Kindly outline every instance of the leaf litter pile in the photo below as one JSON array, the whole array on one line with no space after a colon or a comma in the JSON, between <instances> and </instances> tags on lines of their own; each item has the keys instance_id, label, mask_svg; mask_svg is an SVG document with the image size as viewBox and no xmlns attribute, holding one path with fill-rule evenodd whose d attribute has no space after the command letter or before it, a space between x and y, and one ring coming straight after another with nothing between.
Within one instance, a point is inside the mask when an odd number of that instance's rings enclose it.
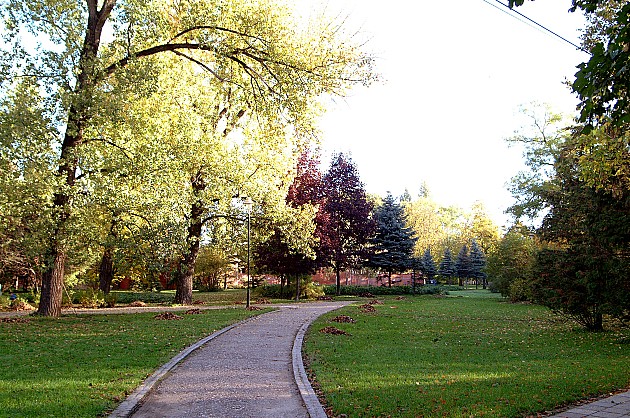
<instances>
[{"instance_id":1,"label":"leaf litter pile","mask_svg":"<svg viewBox=\"0 0 630 418\"><path fill-rule=\"evenodd\" d=\"M359 308L362 313L372 313L376 312L376 310L372 304L363 304L365 305L360 305Z\"/></svg>"},{"instance_id":2,"label":"leaf litter pile","mask_svg":"<svg viewBox=\"0 0 630 418\"><path fill-rule=\"evenodd\" d=\"M192 308L194 309L190 309L185 312L186 315L197 314L201 314L202 312L201 310L197 308Z\"/></svg>"},{"instance_id":3,"label":"leaf litter pile","mask_svg":"<svg viewBox=\"0 0 630 418\"><path fill-rule=\"evenodd\" d=\"M348 316L344 315L340 315L332 319L331 321L339 323L355 323L356 321L352 318Z\"/></svg>"},{"instance_id":4,"label":"leaf litter pile","mask_svg":"<svg viewBox=\"0 0 630 418\"><path fill-rule=\"evenodd\" d=\"M337 328L333 326L328 326L323 328L318 332L335 335L346 335L350 336L351 334L343 330Z\"/></svg>"},{"instance_id":5,"label":"leaf litter pile","mask_svg":"<svg viewBox=\"0 0 630 418\"><path fill-rule=\"evenodd\" d=\"M165 312L154 316L155 319L162 320L178 320L183 319L183 317L169 312Z\"/></svg>"}]
</instances>

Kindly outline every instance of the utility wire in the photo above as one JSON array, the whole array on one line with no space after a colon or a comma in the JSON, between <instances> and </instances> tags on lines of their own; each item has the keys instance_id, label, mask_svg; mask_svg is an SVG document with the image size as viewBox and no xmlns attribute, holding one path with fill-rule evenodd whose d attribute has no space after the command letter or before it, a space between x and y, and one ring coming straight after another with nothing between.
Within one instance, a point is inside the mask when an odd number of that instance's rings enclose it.
<instances>
[{"instance_id":1,"label":"utility wire","mask_svg":"<svg viewBox=\"0 0 630 418\"><path fill-rule=\"evenodd\" d=\"M512 12L524 18L528 21L543 29L545 31L571 45L577 49L589 54L590 52L570 41L564 37L546 27L523 14L513 8L510 8L508 4L506 4L499 0L495 0L495 2L500 4L508 9ZM481 0L486 3L498 9L520 21L527 24L527 23L510 13L498 7L494 4L487 0Z\"/></svg>"}]
</instances>

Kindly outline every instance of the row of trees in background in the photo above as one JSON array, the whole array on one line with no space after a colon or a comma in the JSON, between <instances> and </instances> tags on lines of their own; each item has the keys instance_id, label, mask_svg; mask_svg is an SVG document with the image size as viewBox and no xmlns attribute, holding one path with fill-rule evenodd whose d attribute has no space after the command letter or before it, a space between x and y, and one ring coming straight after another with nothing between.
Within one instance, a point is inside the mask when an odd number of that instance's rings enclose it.
<instances>
[{"instance_id":1,"label":"row of trees in background","mask_svg":"<svg viewBox=\"0 0 630 418\"><path fill-rule=\"evenodd\" d=\"M335 274L338 294L341 286L340 273L347 269L368 269L385 275L387 285L392 286L392 274L411 271L421 273L427 281L433 281L438 275L451 284L455 280L472 279L486 288L485 262L485 252L479 244L480 239L491 249L495 247L499 236L498 228L489 219L480 204L475 205L473 213L467 215L458 208L440 208L432 202L425 186L418 201L413 201L408 192L398 200L390 194L383 198L367 195L356 168L349 155L335 154L327 172L321 173L316 155L307 153L300 158L295 179L289 190L287 202L296 208L307 204L316 206L315 229L312 238L312 254L297 252L287 245L281 231L277 231L269 239L258 244L255 251L257 271L280 276L284 287L285 279L297 284L300 277L307 277L320 268L330 268ZM419 247L433 242L433 248L444 253L438 269L430 246ZM441 223L434 229L426 229L423 221L431 217ZM457 257L452 256L451 247L456 251Z\"/></svg>"},{"instance_id":2,"label":"row of trees in background","mask_svg":"<svg viewBox=\"0 0 630 418\"><path fill-rule=\"evenodd\" d=\"M260 236L281 228L292 247L308 252L308 239L313 228L313 209L305 206L298 211L285 203L297 156L314 138L323 95L341 95L355 83L369 84L375 77L372 58L361 49L361 40L346 34L340 23L325 17L305 23L291 15L291 8L274 0L217 2L213 0L134 2L114 0L76 2L8 0L0 5L4 43L0 61L0 235L0 270L5 277L19 276L41 285L40 315L59 316L64 286L100 275L102 289L107 292L113 276L128 276L155 283L158 277L169 273L177 284L176 300L181 303L191 302L194 269L204 242L212 242L230 255L243 245L240 224L244 216L241 197L247 196L254 201L253 213Z\"/></svg>"}]
</instances>

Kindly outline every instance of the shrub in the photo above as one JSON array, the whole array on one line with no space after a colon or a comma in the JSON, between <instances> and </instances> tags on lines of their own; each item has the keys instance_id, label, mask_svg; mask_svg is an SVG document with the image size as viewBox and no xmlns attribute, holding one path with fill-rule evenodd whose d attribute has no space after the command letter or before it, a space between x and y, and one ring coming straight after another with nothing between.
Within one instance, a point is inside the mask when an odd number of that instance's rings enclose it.
<instances>
[{"instance_id":1,"label":"shrub","mask_svg":"<svg viewBox=\"0 0 630 418\"><path fill-rule=\"evenodd\" d=\"M73 302L80 304L84 308L96 308L100 307L105 306L105 296L103 292L99 290L89 288L84 290L80 290L74 293L73 298Z\"/></svg>"},{"instance_id":2,"label":"shrub","mask_svg":"<svg viewBox=\"0 0 630 418\"><path fill-rule=\"evenodd\" d=\"M295 297L295 285L293 284L282 288L283 293L281 296L281 288L279 284L272 285L265 285L254 288L255 295L262 297L273 298L277 299L284 298L290 299ZM324 287L310 281L301 284L300 291L300 298L311 299L317 299L325 295L325 291Z\"/></svg>"},{"instance_id":3,"label":"shrub","mask_svg":"<svg viewBox=\"0 0 630 418\"><path fill-rule=\"evenodd\" d=\"M111 293L111 292L104 296L105 305L110 308L111 308L115 307L118 297L119 296L115 293Z\"/></svg>"},{"instance_id":4,"label":"shrub","mask_svg":"<svg viewBox=\"0 0 630 418\"><path fill-rule=\"evenodd\" d=\"M301 289L300 296L307 299L317 299L325 295L324 291L323 286L318 285L313 282L309 282L303 285Z\"/></svg>"},{"instance_id":5,"label":"shrub","mask_svg":"<svg viewBox=\"0 0 630 418\"><path fill-rule=\"evenodd\" d=\"M512 302L516 302L531 301L533 298L533 293L532 289L531 282L521 279L515 279L510 283L509 288L509 297Z\"/></svg>"},{"instance_id":6,"label":"shrub","mask_svg":"<svg viewBox=\"0 0 630 418\"><path fill-rule=\"evenodd\" d=\"M146 303L163 304L172 304L174 299L174 293L150 292L134 292L119 291L115 292L110 292L110 294L115 294L117 298L117 304L128 304L135 301L141 301Z\"/></svg>"},{"instance_id":7,"label":"shrub","mask_svg":"<svg viewBox=\"0 0 630 418\"><path fill-rule=\"evenodd\" d=\"M0 309L6 309L10 307L10 304L11 302L8 296L4 295L0 295Z\"/></svg>"},{"instance_id":8,"label":"shrub","mask_svg":"<svg viewBox=\"0 0 630 418\"><path fill-rule=\"evenodd\" d=\"M340 295L355 296L360 296L365 294L378 295L409 295L413 294L413 288L410 286L395 286L391 287L377 286L341 286L340 291ZM446 290L443 286L437 285L427 285L423 286L416 286L415 290L415 294L419 295L428 294L443 294ZM336 286L332 285L324 286L324 290L327 295L336 295Z\"/></svg>"}]
</instances>

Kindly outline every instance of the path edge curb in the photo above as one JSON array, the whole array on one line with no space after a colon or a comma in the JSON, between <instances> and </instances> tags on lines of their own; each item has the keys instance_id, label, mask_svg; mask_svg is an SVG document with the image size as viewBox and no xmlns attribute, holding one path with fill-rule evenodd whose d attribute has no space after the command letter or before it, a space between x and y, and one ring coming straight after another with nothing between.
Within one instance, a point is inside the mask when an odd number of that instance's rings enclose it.
<instances>
[{"instance_id":1,"label":"path edge curb","mask_svg":"<svg viewBox=\"0 0 630 418\"><path fill-rule=\"evenodd\" d=\"M305 370L302 354L302 347L305 335L311 324L316 318L312 318L301 326L295 338L292 351L292 359L294 378L303 401L311 418L327 418L326 413L311 385Z\"/></svg>"},{"instance_id":2,"label":"path edge curb","mask_svg":"<svg viewBox=\"0 0 630 418\"><path fill-rule=\"evenodd\" d=\"M147 378L109 415L108 418L126 418L131 416L139 407L142 401L148 394L156 384L160 382L165 376L168 373L187 357L207 343L225 333L240 325L256 319L261 315L256 315L231 325L219 330L189 346L179 353L168 362L163 365Z\"/></svg>"}]
</instances>

